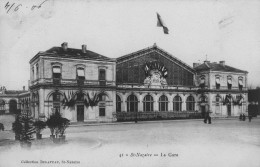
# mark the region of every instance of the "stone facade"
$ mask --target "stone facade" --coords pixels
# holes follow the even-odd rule
[[[151,47],[143,49],[115,59],[109,58],[88,50],[86,45],[82,45],[82,49],[75,49],[69,48],[67,43],[63,43],[60,47],[54,47],[46,51],[37,53],[30,61],[30,92],[21,92],[14,96],[3,99],[1,94],[0,98],[6,104],[13,98],[17,103],[17,108],[24,112],[30,112],[35,119],[47,119],[53,112],[57,110],[65,117],[74,122],[109,122],[116,121],[116,113],[159,113],[157,112],[170,113],[192,112],[199,113],[210,112],[212,117],[218,117],[237,116],[242,113],[247,114],[248,109],[247,76],[247,72],[225,65],[224,61],[217,63],[211,63],[207,60],[202,64],[194,63],[194,67],[191,67],[174,56],[155,45]],[[8,107],[5,105],[5,113],[8,113]]]
[[[49,117],[56,109],[60,111],[64,117],[68,118],[72,122],[83,121],[88,122],[111,122],[115,104],[115,92],[116,88],[115,83],[115,60],[107,58],[87,50],[80,50],[76,49],[66,50],[62,47],[58,48],[54,48],[51,52],[48,51],[39,53],[30,61],[31,69],[31,84],[30,86],[32,101],[35,104],[32,108],[35,118],[45,119]],[[102,94],[106,97],[95,106],[90,107],[85,104],[85,102],[88,98],[92,99],[101,94]],[[69,100],[75,101],[73,106],[66,106],[64,101],[65,97]],[[81,99],[78,98],[80,94],[83,95]],[[100,75],[104,75],[101,79]],[[103,74],[101,74],[102,70]]]

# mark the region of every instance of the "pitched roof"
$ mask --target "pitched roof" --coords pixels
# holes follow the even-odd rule
[[[204,63],[194,68],[197,71],[209,71],[207,70],[214,71],[230,72],[245,73],[249,73],[246,71],[242,70],[226,65],[224,65],[216,63],[204,62]]]
[[[81,49],[67,48],[66,52],[62,47],[52,47],[52,48],[46,51],[42,52],[40,52],[33,57],[30,61],[30,63],[40,56],[52,57],[59,58],[79,59],[84,60],[89,60],[106,61],[115,61],[115,59],[109,58],[94,52],[90,51],[91,50],[86,50],[86,53],[83,53]]]
[[[171,60],[175,62],[176,62],[190,71],[194,73],[195,73],[195,70],[190,66],[174,56],[160,48],[155,44],[151,47],[149,47],[135,52],[116,58],[117,62],[119,62],[130,59],[131,58],[137,57],[143,54],[148,53],[152,51],[154,51],[161,54],[165,56]]]

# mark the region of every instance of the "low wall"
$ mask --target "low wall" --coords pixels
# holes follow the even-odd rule
[[[1,122],[4,126],[5,130],[12,130],[12,124],[15,120],[15,115],[12,115],[10,114],[11,115],[7,114],[9,115],[3,114],[5,115],[0,115],[0,124]]]

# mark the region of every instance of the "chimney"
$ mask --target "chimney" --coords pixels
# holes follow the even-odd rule
[[[82,52],[85,53],[87,52],[87,45],[83,44],[82,47]]]
[[[199,66],[201,64],[199,63],[193,63],[193,68],[195,68]]]
[[[225,61],[219,61],[219,64],[223,66],[225,66]]]
[[[61,44],[61,46],[65,52],[68,48],[68,44],[69,43],[65,42]]]
[[[25,91],[25,86],[23,86],[23,91]]]

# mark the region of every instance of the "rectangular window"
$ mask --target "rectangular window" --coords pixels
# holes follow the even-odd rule
[[[231,90],[232,86],[232,82],[231,78],[228,78],[227,83],[228,89]]]
[[[85,76],[84,69],[82,68],[78,68],[77,71],[77,83],[80,85],[84,85]]]
[[[106,85],[106,71],[104,69],[100,69],[99,72],[99,81],[100,85]]]
[[[34,66],[32,69],[32,79],[33,81],[35,77],[33,76],[35,75],[34,72]]]
[[[82,77],[85,78],[84,69],[83,68],[79,68],[78,70],[77,68],[77,75],[78,77]]]
[[[39,68],[37,63],[36,68],[36,79],[40,78],[39,77]]]
[[[61,76],[61,68],[59,67],[53,67],[53,83],[56,84],[60,84]]]
[[[200,86],[201,88],[205,88],[205,78],[201,78],[200,81]]]
[[[99,108],[99,116],[105,116],[105,108],[101,107],[103,108]]]
[[[243,88],[243,83],[242,79],[239,79],[239,90],[242,90]]]
[[[106,95],[102,94],[99,94],[99,101],[106,101]]]
[[[217,76],[216,81],[216,89],[220,89],[220,80]]]

